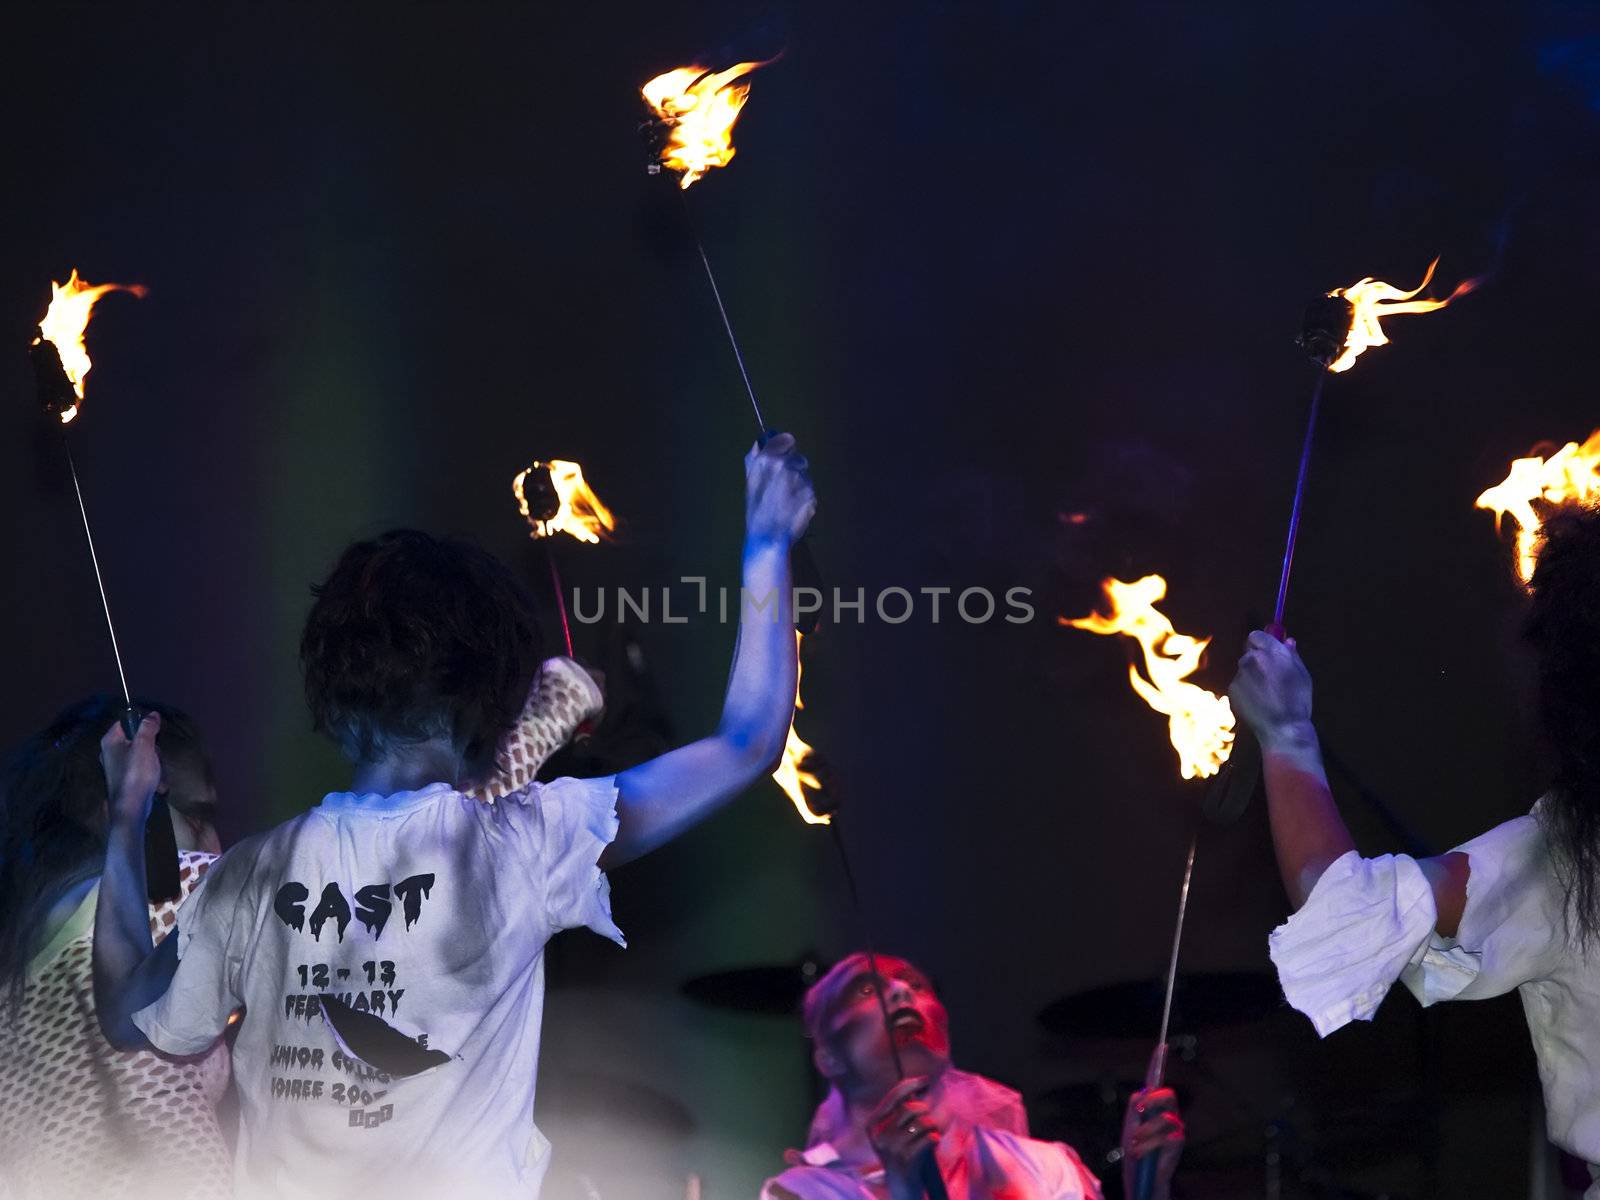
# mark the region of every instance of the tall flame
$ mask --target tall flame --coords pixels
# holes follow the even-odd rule
[[[1435,311],[1444,307],[1457,298],[1474,290],[1480,282],[1477,278],[1462,281],[1446,299],[1414,299],[1431,281],[1438,261],[1437,257],[1429,266],[1422,280],[1416,288],[1407,291],[1367,276],[1349,287],[1334,289],[1328,296],[1345,298],[1353,307],[1353,321],[1342,352],[1328,367],[1328,371],[1336,373],[1347,371],[1367,348],[1389,344],[1389,340],[1381,325],[1381,319],[1387,316]]]
[[[821,789],[821,782],[814,774],[804,769],[805,762],[813,754],[813,748],[800,738],[792,722],[779,767],[773,772],[772,777],[789,797],[803,821],[808,824],[830,824],[830,817],[813,813],[806,800],[805,790],[817,791]],[[803,635],[796,629],[797,655],[797,677],[795,707],[797,712],[805,708],[800,692],[800,671],[799,654],[803,644]]]
[[[515,476],[512,486],[520,513],[531,525],[530,537],[543,538],[564,532],[582,542],[594,544],[615,528],[615,517],[585,481],[581,467],[578,463],[564,460],[535,461]],[[533,515],[525,487],[528,476],[539,468],[547,470],[559,506],[552,516],[544,517]]]
[[[681,173],[680,187],[686,189],[711,169],[729,164],[736,152],[732,142],[732,130],[749,95],[750,83],[742,78],[765,63],[744,61],[719,72],[695,65],[675,69],[654,77],[642,87],[641,94],[656,116],[668,127],[668,140],[660,158],[661,166]]]
[[[1101,583],[1111,609],[1109,616],[1095,614],[1079,619],[1058,618],[1058,623],[1098,634],[1124,634],[1136,640],[1142,649],[1147,679],[1131,664],[1128,672],[1133,689],[1151,708],[1169,717],[1169,737],[1178,754],[1182,778],[1204,778],[1215,774],[1230,755],[1234,739],[1235,718],[1228,700],[1185,680],[1197,669],[1209,641],[1178,634],[1169,619],[1153,606],[1166,595],[1166,582],[1161,575],[1149,575],[1129,584],[1110,577]]]
[[[94,307],[102,296],[112,291],[127,291],[142,299],[147,293],[145,286],[114,283],[93,285],[83,282],[74,267],[66,284],[51,283],[52,299],[39,326],[40,334],[33,342],[48,341],[55,346],[67,376],[80,402],[84,397],[84,380],[92,365],[84,343],[84,335]],[[78,415],[79,406],[75,404],[61,413],[62,423],[68,423]]]
[[[1495,513],[1496,531],[1500,533],[1503,518],[1509,516],[1517,527],[1516,546],[1518,575],[1525,584],[1531,581],[1537,558],[1538,536],[1543,519],[1532,502],[1539,499],[1555,504],[1571,501],[1590,501],[1600,496],[1600,430],[1595,430],[1583,444],[1569,442],[1547,458],[1532,456],[1514,460],[1506,478],[1477,497],[1474,506]]]

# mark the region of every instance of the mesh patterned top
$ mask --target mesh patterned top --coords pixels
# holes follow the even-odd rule
[[[30,960],[19,1011],[6,1015],[0,1050],[0,1194],[4,1200],[147,1200],[218,1200],[231,1194],[231,1156],[215,1113],[229,1078],[228,1051],[222,1042],[194,1058],[173,1059],[148,1051],[117,1051],[103,1037],[95,1013],[92,978],[92,933],[98,886],[90,891],[48,943]],[[177,911],[216,856],[182,851],[179,898],[150,907],[151,936],[158,942],[174,929]]]

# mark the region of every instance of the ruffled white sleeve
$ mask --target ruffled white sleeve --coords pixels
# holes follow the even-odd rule
[[[1564,895],[1552,872],[1547,841],[1536,817],[1529,815],[1506,823],[1457,848],[1471,862],[1466,904],[1457,937],[1445,938],[1436,933],[1437,913],[1431,886],[1416,860],[1404,855],[1362,859],[1352,850],[1329,866],[1300,910],[1270,935],[1269,950],[1288,1002],[1310,1019],[1323,1037],[1351,1021],[1370,1019],[1396,979],[1404,983],[1425,1007],[1442,1000],[1481,998],[1502,994],[1554,971],[1565,953]]]

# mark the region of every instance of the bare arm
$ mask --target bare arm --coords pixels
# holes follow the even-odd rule
[[[792,438],[781,434],[747,457],[747,527],[743,556],[740,624],[733,665],[720,719],[714,734],[625,771],[617,777],[620,831],[600,861],[607,868],[631,860],[667,842],[717,810],[770,770],[782,753],[793,713],[796,688],[797,648],[793,626],[789,551],[808,523],[815,506],[804,459],[794,452]]]
[[[132,1014],[161,997],[170,983],[177,966],[176,939],[168,937],[156,948],[150,935],[143,833],[161,772],[154,741],[160,725],[158,714],[146,715],[131,743],[117,724],[102,738],[102,752],[110,793],[107,857],[97,900],[93,941],[93,981],[97,1015],[106,1040],[120,1049],[148,1049],[151,1045],[132,1020]]]
[[[1265,632],[1252,633],[1229,694],[1236,713],[1251,727],[1261,746],[1272,837],[1281,877],[1294,908],[1299,910],[1329,865],[1356,846],[1340,815],[1327,780],[1311,715],[1312,681],[1292,639],[1284,644]],[[1465,904],[1469,862],[1464,854],[1454,853],[1418,861],[1434,892],[1439,933],[1454,936]]]

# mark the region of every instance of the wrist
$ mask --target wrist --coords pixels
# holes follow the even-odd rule
[[[1258,732],[1257,736],[1264,759],[1269,758],[1303,771],[1320,774],[1323,770],[1318,737],[1309,718],[1272,725]]]
[[[109,833],[113,835],[118,831],[136,831],[142,836],[143,827],[147,823],[153,806],[154,790],[145,790],[142,795],[121,793],[114,797],[109,807]]]
[[[760,552],[787,553],[791,547],[794,539],[787,531],[770,531],[747,529],[745,534],[744,547],[746,556]]]
[[[1315,728],[1309,718],[1284,720],[1265,725],[1255,730],[1257,741],[1265,753],[1293,753],[1316,748],[1318,744]]]

